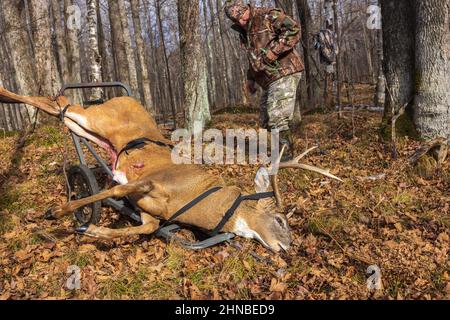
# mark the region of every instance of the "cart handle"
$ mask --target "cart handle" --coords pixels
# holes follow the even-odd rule
[[[109,88],[118,87],[124,89],[126,92],[127,96],[131,96],[132,95],[131,88],[127,85],[120,82],[103,82],[99,83],[86,83],[68,84],[64,85],[61,89],[59,93],[60,97],[64,95],[65,91],[69,90],[80,89],[101,88]]]

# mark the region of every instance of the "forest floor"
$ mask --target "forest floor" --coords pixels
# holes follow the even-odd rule
[[[296,133],[296,146],[298,153],[316,144],[320,147],[304,161],[330,170],[345,181],[340,183],[303,171],[283,172],[280,180],[294,239],[293,249],[287,254],[276,256],[254,241],[238,239],[241,249],[225,244],[195,253],[152,237],[137,237],[114,241],[100,241],[72,234],[73,222],[71,218],[54,222],[42,220],[43,213],[55,204],[64,202],[66,198],[62,169],[65,135],[59,126],[42,126],[28,138],[23,150],[14,150],[18,135],[0,136],[0,299],[368,299],[450,299],[449,231],[450,227],[449,190],[450,172],[448,163],[442,168],[430,171],[428,166],[411,167],[407,160],[419,146],[419,142],[403,139],[399,145],[399,159],[395,161],[390,157],[390,148],[377,137],[382,115],[359,110],[354,116],[354,129],[350,113],[346,119],[338,120],[336,114],[314,114],[306,116],[303,125]],[[207,170],[223,176],[227,183],[236,184],[249,193],[255,192],[253,180],[258,168],[249,166],[211,167]],[[212,128],[258,127],[258,114],[219,114],[213,118]],[[373,265],[380,267],[383,287],[372,292],[367,286],[367,268]],[[72,264],[81,268],[81,290],[67,290],[68,269]],[[101,225],[123,226],[131,223],[105,207]],[[73,148],[69,142],[69,163],[76,163]]]

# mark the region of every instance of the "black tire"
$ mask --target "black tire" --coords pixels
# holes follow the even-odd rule
[[[68,173],[68,181],[71,189],[68,193],[71,201],[82,199],[99,193],[100,191],[96,178],[90,169],[84,165],[71,167]],[[75,211],[74,214],[75,218],[80,226],[92,224],[96,224],[100,221],[101,215],[101,208],[102,204],[101,201],[90,204]]]

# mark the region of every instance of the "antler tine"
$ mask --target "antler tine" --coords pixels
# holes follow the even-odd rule
[[[343,182],[343,180],[330,173],[330,172],[320,168],[314,166],[303,164],[297,163],[293,163],[287,162],[289,163],[284,163],[280,164],[279,169],[302,169],[318,173],[330,178],[334,179],[338,181]]]
[[[318,146],[315,146],[311,148],[306,151],[296,158],[295,157],[295,162],[298,162],[305,157],[310,153],[318,148]]]
[[[277,205],[280,209],[282,206],[282,200],[281,193],[279,188],[278,175],[279,170],[286,169],[301,169],[318,173],[341,182],[344,182],[341,179],[330,173],[330,172],[312,165],[302,164],[298,162],[305,157],[314,150],[319,147],[316,146],[309,149],[293,160],[286,162],[281,163],[281,159],[285,150],[285,148],[282,149],[281,154],[277,163],[277,167],[278,169],[276,173],[271,176],[271,183],[272,187],[276,200]]]

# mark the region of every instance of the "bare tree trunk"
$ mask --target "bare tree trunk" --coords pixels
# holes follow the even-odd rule
[[[385,104],[386,85],[386,81],[385,76],[383,70],[383,46],[382,33],[380,29],[378,32],[377,30],[377,39],[378,63],[379,67],[378,68],[378,73],[376,89],[375,104],[378,107],[382,108]]]
[[[230,68],[229,66],[230,64],[228,60],[229,58],[227,52],[227,46],[225,45],[224,36],[223,36],[226,31],[224,30],[223,13],[221,9],[222,7],[222,0],[216,0],[216,2],[218,13],[218,18],[219,34],[222,52],[220,56],[222,56],[223,60],[223,67],[224,65],[223,75],[227,91],[226,94],[227,94],[229,99],[232,100],[233,98],[233,94],[230,82],[229,76]]]
[[[415,6],[417,26],[416,27],[416,49],[415,53],[416,69],[415,84],[416,82],[416,92],[414,110],[414,122],[420,136],[424,139],[433,139],[439,137],[450,139],[449,121],[450,119],[450,4],[448,0],[429,0],[425,1],[417,1]]]
[[[164,60],[168,83],[170,105],[175,129],[177,126],[176,111],[172,85],[169,64],[168,60],[166,47],[162,22],[161,15],[161,2],[160,0],[156,0],[155,4],[157,13],[157,18],[159,29],[160,38],[163,52],[163,56]]]
[[[69,82],[69,69],[67,59],[67,55],[66,40],[64,24],[65,23],[64,18],[59,0],[51,0],[53,15],[55,20],[54,23],[54,29],[56,41],[56,49],[58,56],[58,62],[60,76],[63,83]]]
[[[15,74],[15,78],[18,92],[24,95],[33,95],[38,93],[38,89],[36,79],[36,71],[32,49],[27,32],[25,16],[25,6],[22,1],[10,0],[4,0],[2,9],[4,14],[6,39],[8,44],[8,50],[14,53],[10,55]],[[27,109],[23,108],[24,112],[22,115],[28,122],[31,122],[37,112],[35,108],[31,107],[27,107]]]
[[[53,55],[51,39],[52,39],[50,19],[49,9],[47,1],[43,0],[31,0],[30,3],[33,39],[34,45],[34,55],[37,74],[39,90],[39,95],[52,96],[56,95],[59,85],[57,78],[56,64]]]
[[[151,91],[151,87],[145,54],[145,46],[144,41],[142,35],[142,28],[139,13],[139,0],[130,0],[134,27],[136,42],[137,50],[137,54],[139,62],[141,73],[143,94],[142,98],[144,106],[153,114],[155,114],[152,95]]]
[[[208,24],[207,5],[206,0],[202,0],[203,10],[203,15],[205,34],[205,52],[207,65],[208,75],[208,98],[210,106],[215,105],[215,81],[213,68],[214,66],[212,52],[210,37],[210,29],[208,28]]]
[[[81,83],[81,70],[80,51],[78,33],[79,31],[76,19],[77,18],[73,11],[74,7],[74,0],[64,0],[65,15],[66,27],[67,51],[67,57],[69,68],[69,83]],[[77,90],[68,94],[73,104],[74,103],[82,103],[82,99],[80,94]]]
[[[97,14],[98,36],[99,52],[101,59],[102,80],[108,82],[112,81],[114,76],[113,63],[113,59],[111,59],[111,50],[106,39],[105,31],[102,14],[101,13],[101,0],[96,0],[97,8]]]
[[[409,102],[412,98],[414,94],[414,38],[413,34],[414,26],[414,13],[410,0],[380,0],[382,10],[383,22],[383,33],[384,71],[386,78],[386,94],[385,119],[389,119],[398,112],[400,108]]]
[[[341,65],[340,60],[341,58],[340,49],[336,57],[336,68],[335,72],[336,80],[335,78],[336,86],[336,102],[339,109],[339,116],[341,116],[341,111],[342,113],[341,106],[341,69]],[[337,5],[338,7],[338,2],[337,0],[333,0],[333,12],[334,20],[333,18],[334,31],[336,35],[336,41],[339,45],[340,43],[340,34],[339,23],[338,10]]]
[[[216,81],[216,104],[219,104],[221,107],[227,104],[228,98],[226,94],[226,85],[222,70],[222,63],[220,58],[217,38],[218,38],[216,27],[216,23],[214,5],[212,0],[207,0],[210,13],[210,25],[212,36],[212,51],[214,59],[213,59],[212,63],[214,66],[214,72],[213,76]]]
[[[89,82],[93,83],[97,83],[102,82],[101,61],[101,57],[99,51],[99,45],[97,37],[98,32],[97,15],[97,4],[96,0],[87,0],[87,17],[89,38],[88,53],[88,59],[89,63],[88,74]],[[93,101],[102,99],[102,90],[97,88],[92,90],[89,97],[89,100]]]
[[[112,50],[114,58],[114,65],[115,79],[116,79],[127,84],[131,83],[130,82],[127,59],[125,48],[125,41],[123,37],[123,33],[121,22],[119,15],[119,8],[117,0],[108,0],[109,10],[109,17],[111,30],[112,44]]]
[[[313,84],[311,70],[310,53],[311,55],[310,34],[310,28],[312,24],[311,12],[307,0],[297,0],[297,3],[302,31],[302,42],[304,55],[305,73],[307,85],[308,103],[312,103],[313,91]]]
[[[183,102],[186,113],[186,120],[188,129],[193,131],[195,122],[199,122],[203,126],[211,120],[207,95],[207,73],[205,59],[201,45],[200,26],[200,10],[198,1],[193,2],[190,0],[178,0],[178,9],[180,36],[181,66],[182,67],[183,93]]]
[[[119,13],[118,11],[118,16],[120,19],[122,27],[124,45],[127,61],[129,76],[129,83],[135,97],[140,101],[140,89],[138,81],[136,63],[134,52],[132,46],[132,42],[131,38],[127,12],[124,0],[116,0],[118,3]]]

